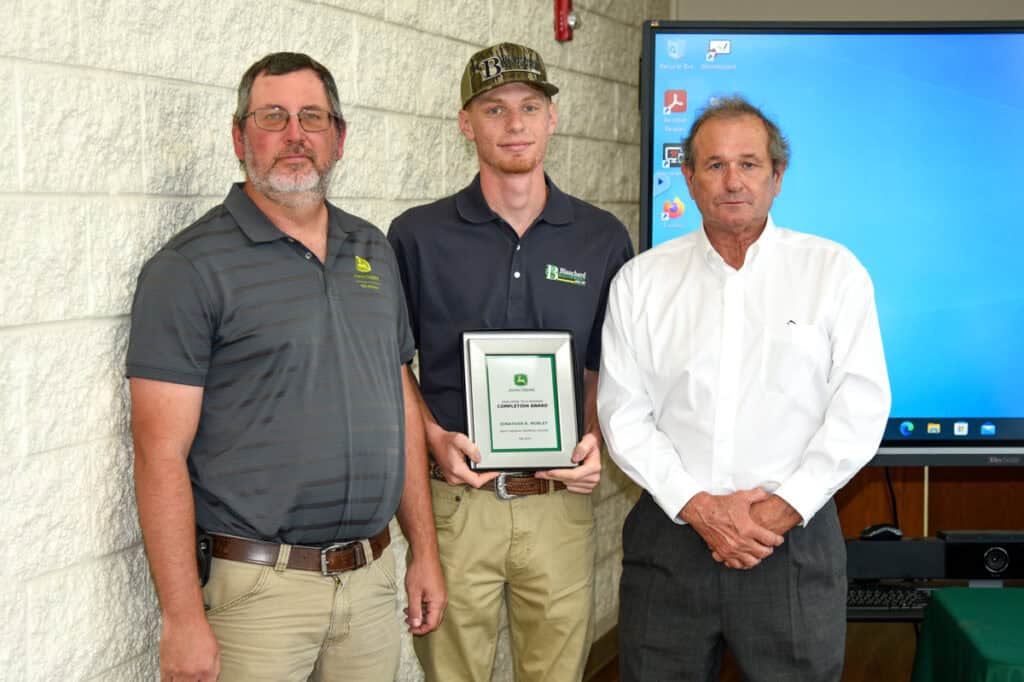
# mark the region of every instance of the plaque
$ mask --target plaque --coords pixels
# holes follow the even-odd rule
[[[572,334],[564,331],[471,331],[462,334],[468,428],[468,436],[480,448],[481,462],[469,464],[475,470],[525,470],[575,467],[571,457],[578,440]]]

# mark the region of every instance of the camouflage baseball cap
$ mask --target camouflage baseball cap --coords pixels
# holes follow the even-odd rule
[[[547,81],[546,69],[542,59],[538,53],[527,47],[510,43],[503,43],[484,49],[476,53],[469,59],[461,80],[461,97],[463,109],[475,97],[487,91],[508,83],[522,82],[540,89],[550,97],[558,92],[558,88]]]

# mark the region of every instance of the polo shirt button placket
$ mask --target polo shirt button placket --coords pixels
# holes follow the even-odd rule
[[[521,242],[517,242],[515,245],[511,266],[513,279],[518,280],[522,278],[521,265],[521,258],[520,254],[521,250]]]

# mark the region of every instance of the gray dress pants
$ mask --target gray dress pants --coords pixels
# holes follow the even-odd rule
[[[717,681],[724,647],[730,648],[746,680],[762,682],[820,682],[840,680],[843,665],[846,627],[846,552],[834,501],[830,500],[805,527],[797,526],[785,535],[785,543],[752,570],[734,570],[715,562],[703,540],[690,526],[674,524],[645,491],[626,519],[623,531],[624,560],[620,589],[619,639],[622,682]]]

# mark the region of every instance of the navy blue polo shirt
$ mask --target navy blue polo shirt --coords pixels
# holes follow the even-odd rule
[[[282,233],[236,184],[224,202],[169,241],[142,269],[133,303],[127,365],[128,376],[204,387],[199,425],[188,456],[197,523],[207,531],[291,544],[317,545],[372,536],[386,526],[398,507],[404,477],[404,418],[401,368],[415,353],[394,256],[380,230],[328,203],[327,258],[323,264],[298,241]]]
[[[610,282],[620,267],[634,254],[626,228],[612,214],[562,192],[546,177],[549,193],[545,208],[520,239],[513,228],[487,206],[478,175],[468,187],[453,196],[405,212],[392,223],[387,237],[395,251],[404,288],[412,330],[420,356],[420,384],[425,401],[442,428],[465,433],[467,428],[460,333],[470,329],[570,330],[574,337],[578,424],[582,433],[583,369],[599,370],[601,333]]]

